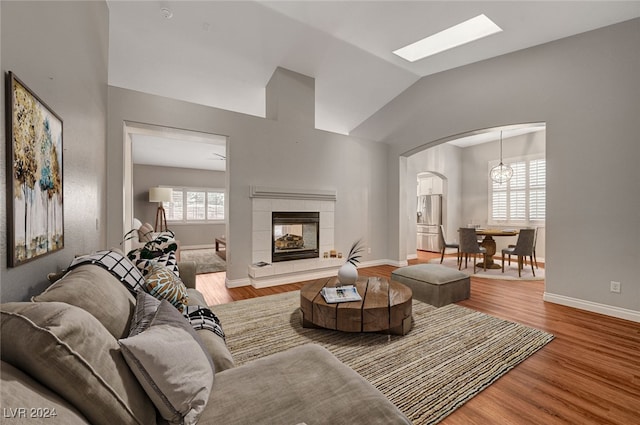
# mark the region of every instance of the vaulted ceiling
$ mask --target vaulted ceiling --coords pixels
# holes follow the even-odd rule
[[[111,1],[107,3],[110,10],[109,85],[131,89],[258,116],[265,116],[265,86],[276,68],[280,66],[316,78],[316,128],[347,134],[421,77],[640,16],[640,1],[291,1]],[[410,63],[392,54],[393,50],[471,18],[483,13],[502,28],[502,32],[416,62]]]
[[[257,116],[265,116],[265,86],[278,66],[315,78],[316,97],[315,112],[316,128],[347,134],[422,77],[634,18],[640,16],[640,1],[209,1],[134,1],[108,0],[110,14],[109,49],[109,85],[116,86]],[[479,15],[484,14],[502,28],[502,32],[412,63],[392,54],[393,50]]]

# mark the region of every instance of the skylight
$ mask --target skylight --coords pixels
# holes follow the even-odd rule
[[[503,30],[486,16],[482,14],[418,41],[396,50],[392,52],[410,62],[413,62],[485,37],[502,31]]]

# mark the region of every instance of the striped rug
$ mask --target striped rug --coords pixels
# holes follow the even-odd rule
[[[227,337],[227,342],[237,365],[302,344],[315,343],[323,346],[369,381],[391,400],[415,424],[435,424],[553,339],[551,334],[455,305],[436,308],[420,301],[413,300],[413,328],[406,336],[393,336],[378,334],[345,333],[336,331],[302,328],[298,291],[214,306],[213,310],[220,318]]]

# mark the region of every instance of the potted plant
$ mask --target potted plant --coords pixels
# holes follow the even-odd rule
[[[358,276],[357,267],[356,265],[361,257],[360,253],[365,249],[361,239],[355,242],[354,242],[347,256],[345,264],[342,265],[338,271],[338,280],[341,285],[354,285]]]

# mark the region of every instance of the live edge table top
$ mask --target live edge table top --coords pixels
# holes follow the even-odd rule
[[[326,303],[320,291],[324,286],[331,287],[340,286],[336,277],[318,279],[307,284],[300,289],[300,304],[303,327],[317,327],[348,332],[380,332],[400,335],[404,335],[411,329],[412,321],[412,290],[399,282],[389,281],[385,278],[377,277],[359,277],[355,285],[363,301],[330,304]]]

